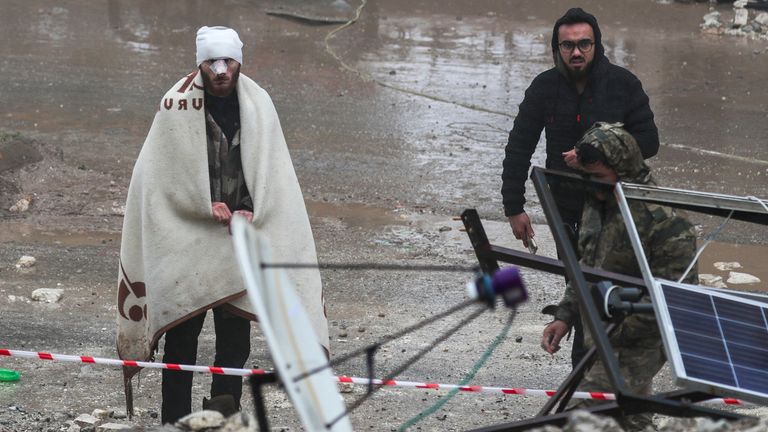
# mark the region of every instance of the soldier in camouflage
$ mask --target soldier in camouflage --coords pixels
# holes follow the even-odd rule
[[[630,200],[629,206],[651,269],[655,276],[675,281],[680,279],[696,254],[696,241],[692,224],[679,212],[667,207]],[[597,190],[586,198],[578,242],[581,264],[631,276],[642,277],[617,203],[611,196]],[[595,179],[655,185],[650,169],[646,164],[634,139],[623,127],[621,123],[598,123],[591,127],[576,145],[577,156],[585,172]],[[666,361],[658,327],[654,316],[650,314],[635,314],[627,317],[609,338],[617,356],[622,373],[631,391],[649,395],[653,378]],[[544,329],[541,344],[543,349],[551,354],[559,350],[559,342],[569,331],[578,315],[579,308],[576,294],[573,287],[569,285],[559,305],[553,322]],[[603,366],[599,360],[586,374],[579,389],[583,391],[605,391],[610,389],[610,382]],[[641,430],[652,425],[651,415],[636,415],[620,419],[621,425],[628,430]],[[697,273],[695,265],[684,278],[684,282],[697,283]],[[586,345],[592,345],[592,339],[587,332]],[[650,301],[647,293],[643,301]]]

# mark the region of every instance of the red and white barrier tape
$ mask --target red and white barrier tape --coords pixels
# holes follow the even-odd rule
[[[274,372],[258,369],[243,369],[208,366],[187,365],[111,359],[86,356],[78,356],[4,349],[0,349],[0,356],[94,364],[103,364],[115,366],[122,366],[163,369],[227,375],[246,376],[254,374],[269,374]],[[439,389],[450,390],[458,388],[460,392],[481,393],[488,393],[551,397],[557,392],[553,390],[476,386],[461,386],[454,384],[445,384],[392,380],[385,381],[378,379],[339,376],[334,378],[339,382],[366,385],[371,382],[375,385],[422,389]],[[571,398],[580,399],[615,400],[614,394],[602,392],[582,392],[576,391]],[[714,398],[701,403],[732,405],[749,405],[749,403],[733,398]]]

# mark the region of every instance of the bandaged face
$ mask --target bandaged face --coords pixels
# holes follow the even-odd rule
[[[203,78],[205,91],[212,96],[221,97],[225,97],[231,94],[235,89],[239,77],[240,65],[236,60],[229,58],[220,58],[218,59],[209,59],[202,62],[199,67]]]

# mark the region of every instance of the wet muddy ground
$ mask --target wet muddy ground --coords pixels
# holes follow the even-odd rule
[[[222,24],[237,28],[245,43],[243,71],[269,91],[277,107],[308,207],[321,261],[339,263],[375,262],[472,266],[476,260],[455,216],[468,207],[478,208],[495,243],[518,247],[504,221],[499,191],[504,144],[524,91],[534,76],[552,65],[549,42],[553,22],[572,4],[561,0],[515,2],[410,0],[368,1],[357,23],[329,37],[334,27],[264,13],[286,3],[265,1],[187,2],[66,0],[61,2],[5,0],[0,21],[7,37],[1,39],[0,143],[0,348],[114,358],[114,293],[123,204],[133,165],[163,91],[194,67],[194,31],[201,25]],[[582,6],[598,16],[609,59],[637,73],[649,95],[664,146],[651,162],[661,185],[768,198],[768,85],[768,41],[700,34],[699,25],[709,6],[636,0],[609,2],[583,1]],[[333,354],[341,355],[461,302],[470,274],[323,270]],[[104,367],[1,358],[0,366],[23,372],[18,383],[0,383],[0,410],[1,430],[57,430],[64,416],[123,406],[120,371]],[[550,357],[538,348],[539,333],[548,319],[538,313],[543,305],[558,301],[563,283],[553,275],[526,273],[532,301],[522,307],[509,336],[472,381],[476,385],[554,389],[569,370],[567,352]],[[500,331],[507,312],[498,310],[478,319],[401,376],[402,380],[456,383],[467,373]],[[420,424],[424,430],[462,430],[532,416],[544,401],[538,398],[463,393]],[[710,264],[716,261],[741,261],[745,271],[764,280],[744,289],[766,291],[766,228],[731,223],[702,257],[700,272],[718,273]],[[392,430],[436,401],[443,391],[385,389],[351,415],[356,430]],[[137,425],[158,425],[159,373],[146,371],[136,392]],[[384,371],[433,341],[437,329],[412,335],[386,348],[377,365]],[[272,391],[267,399],[273,425],[299,429],[294,411],[280,391]],[[52,306],[26,301],[33,289],[64,288],[64,300]],[[267,368],[271,364],[259,332],[255,331],[251,366]],[[554,246],[544,225],[537,227],[542,254],[554,256]],[[530,212],[541,225],[545,221],[531,184],[527,193]],[[364,377],[365,364],[358,362],[337,368],[336,373]],[[211,335],[205,328],[199,363],[211,362]],[[13,266],[22,255],[36,256],[37,265],[21,273]],[[29,211],[13,214],[8,209],[23,196],[33,199]],[[694,216],[706,235],[721,221]],[[195,401],[206,395],[207,376],[196,379]],[[668,371],[656,381],[659,389],[672,388]],[[533,164],[543,165],[543,145],[539,147]],[[10,406],[41,415],[24,417]]]

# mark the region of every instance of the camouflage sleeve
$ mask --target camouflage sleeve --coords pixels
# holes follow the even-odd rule
[[[649,261],[653,275],[676,282],[683,274],[692,261],[696,253],[696,238],[692,224],[683,216],[667,208],[657,207],[651,212],[657,222],[652,229],[652,244],[649,250]],[[682,282],[698,284],[698,276],[697,267],[695,264]]]
[[[568,283],[561,301],[559,302],[557,311],[554,318],[566,322],[569,326],[573,325],[575,318],[578,314],[578,300],[574,289],[570,283]]]

